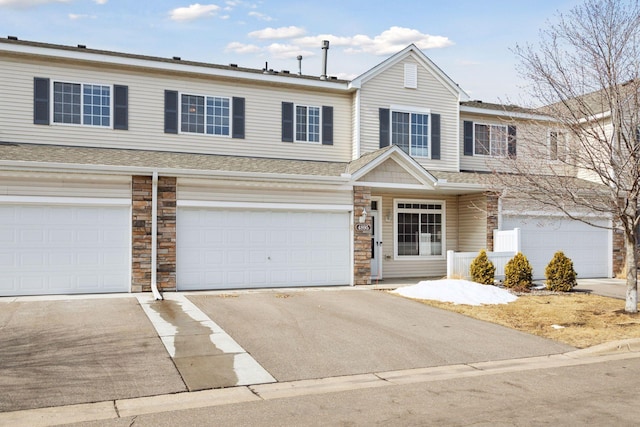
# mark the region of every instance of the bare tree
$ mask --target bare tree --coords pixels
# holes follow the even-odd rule
[[[640,8],[637,0],[588,0],[565,14],[560,14],[542,30],[537,43],[516,47],[515,52],[519,59],[519,71],[527,83],[526,91],[537,107],[535,111],[549,119],[530,116],[526,126],[519,126],[517,138],[518,155],[507,157],[497,169],[498,180],[509,196],[533,200],[539,204],[563,212],[566,216],[600,227],[609,227],[624,235],[627,289],[625,311],[637,313],[637,268],[636,251],[640,189],[640,145],[638,139],[640,104]],[[603,224],[602,217],[611,218],[611,223]]]

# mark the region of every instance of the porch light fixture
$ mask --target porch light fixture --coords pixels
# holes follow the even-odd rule
[[[359,218],[359,223],[363,223],[367,220],[366,219],[367,214],[366,209],[363,209],[362,215]]]

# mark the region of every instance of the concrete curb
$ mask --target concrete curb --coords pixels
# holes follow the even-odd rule
[[[590,347],[565,353],[568,357],[579,358],[592,357],[606,355],[636,352],[640,352],[640,338],[630,338],[632,339],[627,339],[608,342]]]

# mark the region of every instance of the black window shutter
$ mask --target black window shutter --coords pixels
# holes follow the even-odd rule
[[[114,129],[123,130],[128,130],[128,87],[120,85],[114,85]]]
[[[390,109],[380,108],[379,111],[379,147],[382,148],[390,145]]]
[[[463,135],[464,147],[463,154],[467,156],[473,156],[473,121],[464,121],[463,126]]]
[[[233,97],[232,102],[233,117],[232,122],[232,138],[245,139],[245,98],[239,97]]]
[[[440,114],[431,114],[431,159],[440,160],[441,151],[440,147],[441,143],[440,130]]]
[[[48,78],[36,78],[34,80],[34,116],[33,120],[34,124],[45,125],[49,125],[50,110],[49,109],[49,93],[50,82]]]
[[[294,130],[294,104],[289,102],[282,102],[282,142],[293,142]]]
[[[178,134],[178,92],[176,91],[165,90],[165,133],[169,133]]]
[[[516,157],[516,126],[508,126],[508,135],[507,146],[508,156],[511,157]]]
[[[322,145],[333,145],[333,106],[322,106]]]

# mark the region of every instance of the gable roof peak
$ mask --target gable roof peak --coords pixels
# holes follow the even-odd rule
[[[385,60],[375,66],[354,79],[350,84],[350,88],[360,88],[365,82],[378,75],[409,56],[413,56],[423,67],[431,72],[447,86],[450,90],[459,95],[461,102],[470,99],[469,95],[439,67],[420,49],[414,44],[413,42],[400,51],[392,55]]]

